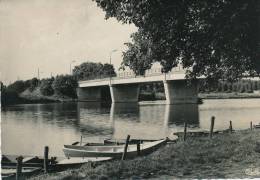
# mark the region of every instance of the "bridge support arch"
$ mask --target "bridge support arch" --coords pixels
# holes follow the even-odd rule
[[[197,104],[198,102],[197,83],[195,82],[190,83],[190,84],[185,80],[171,80],[167,81],[163,81],[165,92],[166,100],[166,104]]]
[[[123,103],[134,102],[138,102],[140,88],[139,84],[129,84],[111,85],[111,84],[109,85],[111,97],[112,103]]]

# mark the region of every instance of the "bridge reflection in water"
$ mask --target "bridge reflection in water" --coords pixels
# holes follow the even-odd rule
[[[228,128],[230,119],[233,121],[233,128],[237,130],[248,128],[251,120],[255,124],[259,123],[260,111],[260,103],[259,99],[230,99],[226,100],[206,100],[199,107],[196,105],[150,105],[125,104],[119,103],[115,105],[98,103],[75,102],[65,103],[35,104],[28,104],[9,106],[2,110],[1,114],[2,146],[2,153],[8,154],[35,155],[41,155],[45,145],[49,146],[53,156],[63,156],[62,145],[81,140],[79,137],[83,135],[86,141],[93,141],[100,140],[111,137],[120,138],[125,138],[128,133],[132,138],[136,137],[149,138],[158,138],[168,136],[174,132],[179,131],[183,131],[183,121],[187,119],[189,130],[194,129],[208,130],[210,126],[210,119],[213,114],[216,118],[215,125],[215,129],[224,129]]]
[[[112,103],[109,110],[109,105],[100,103],[79,103],[79,107],[78,109],[80,120],[80,126],[83,134],[88,134],[89,128],[98,131],[102,135],[107,137],[118,138],[125,138],[127,134],[130,134],[132,138],[162,138],[167,136],[171,136],[173,132],[179,131],[183,131],[183,125],[184,121],[188,122],[189,127],[195,128],[199,128],[199,113],[197,104],[165,105],[140,105],[137,103]]]

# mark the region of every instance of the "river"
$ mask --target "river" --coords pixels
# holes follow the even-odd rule
[[[80,141],[80,137],[83,136],[83,141],[89,142],[94,141],[101,141],[106,138],[124,138],[129,134],[134,138],[139,138],[156,139],[166,137],[171,137],[173,132],[183,131],[183,124],[184,120],[188,122],[188,129],[199,130],[208,130],[210,125],[210,120],[211,116],[216,116],[215,129],[227,129],[229,125],[229,121],[232,120],[234,130],[249,128],[251,120],[255,124],[260,122],[260,99],[222,99],[220,100],[204,100],[202,105],[165,105],[158,103],[149,103],[143,102],[140,104],[113,104],[113,105],[97,103],[78,102],[62,103],[40,104],[27,104],[5,107],[1,113],[1,129],[2,145],[1,143],[2,154],[29,155],[42,155],[44,146],[48,145],[50,148],[50,156],[63,156],[62,148],[64,144],[70,144],[76,141]]]

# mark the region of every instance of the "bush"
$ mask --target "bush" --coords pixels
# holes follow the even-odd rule
[[[73,68],[73,74],[78,80],[91,79],[96,79],[110,77],[110,76],[112,77],[116,76],[116,74],[113,65],[109,64],[105,63],[107,64],[96,63],[90,62],[85,62],[78,66],[75,66],[74,70]]]
[[[2,86],[1,89],[1,103],[4,107],[6,105],[15,103],[19,101],[20,100],[19,96],[17,92],[11,89],[7,89],[5,86],[1,85]]]
[[[19,94],[19,93],[23,92],[26,88],[24,81],[20,80],[16,81],[8,86],[7,89],[11,91],[13,91]]]
[[[31,78],[33,79],[29,80],[29,89],[31,92],[37,87],[40,82],[41,81],[36,78]]]
[[[58,75],[60,76],[56,76],[56,77],[52,84],[52,88],[53,88],[55,93],[61,95],[65,95],[74,98],[76,97],[76,89],[78,85],[77,81],[73,76],[69,75]]]
[[[54,78],[50,78],[46,79],[43,79],[41,82],[40,87],[40,91],[43,95],[48,96],[50,96],[54,94],[54,89],[52,88],[52,84],[54,80]]]

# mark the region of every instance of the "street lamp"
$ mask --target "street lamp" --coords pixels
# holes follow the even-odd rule
[[[70,62],[70,74],[72,74],[72,72],[71,65],[77,61],[74,60]]]
[[[111,59],[112,53],[117,51],[119,50],[115,49],[111,51],[110,52],[110,66],[111,64]]]
[[[40,81],[40,74],[44,73],[41,71],[41,73],[39,67],[38,69],[37,76]]]
[[[115,49],[111,51],[110,52],[110,65],[112,65],[112,60],[111,59],[112,53],[116,52],[117,51],[119,50]],[[112,72],[110,72],[110,85],[111,83],[111,77],[112,79],[111,75],[112,77]]]

